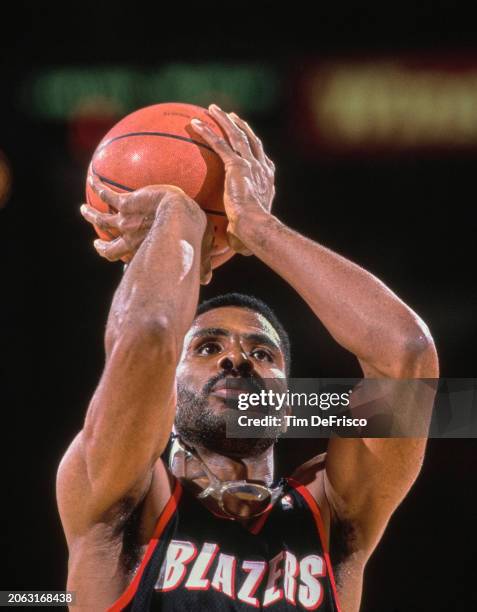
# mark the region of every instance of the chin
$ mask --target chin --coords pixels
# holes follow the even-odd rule
[[[238,410],[238,400],[227,399],[215,396],[210,396],[208,400],[208,405],[214,412],[218,413],[222,416],[228,413],[234,413],[236,419],[236,413]]]
[[[248,459],[260,456],[267,450],[277,442],[273,439],[260,438],[256,439],[229,439],[224,440],[220,451],[215,451],[234,459]]]

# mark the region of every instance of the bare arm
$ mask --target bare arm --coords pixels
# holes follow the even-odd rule
[[[183,338],[193,319],[198,299],[201,257],[206,218],[196,203],[178,191],[149,187],[130,194],[119,196],[105,187],[96,187],[103,199],[120,211],[122,207],[134,206],[134,199],[151,198],[159,201],[152,228],[129,265],[114,296],[108,319],[105,338],[106,362],[102,376],[88,409],[83,429],[71,445],[60,465],[57,484],[58,502],[67,537],[81,533],[94,523],[106,517],[126,498],[134,505],[143,497],[150,484],[154,463],[167,444],[175,413],[175,370],[181,354]],[[115,248],[112,242],[107,248]]]
[[[354,353],[360,361],[365,377],[374,378],[386,377],[399,379],[438,378],[438,362],[435,348],[427,326],[407,306],[373,275],[337,254],[282,225],[277,219],[270,217],[262,222],[247,223],[244,231],[238,234],[245,245],[293,286],[306,301],[334,338],[346,349]],[[352,525],[354,530],[354,547],[367,558],[375,548],[392,513],[405,496],[421,469],[427,438],[333,438],[329,441],[325,470],[310,488],[316,495],[323,486],[333,516]],[[433,396],[432,390],[421,389],[405,404],[400,403],[402,396],[398,389],[388,397],[394,397],[393,409],[397,412],[419,412],[418,419],[430,420]]]
[[[273,183],[273,167],[264,155],[262,144],[247,124],[237,117],[212,108],[211,112],[227,134],[230,144],[219,138],[203,125],[199,132],[222,158],[226,168],[226,203],[230,233],[293,287],[302,297],[338,343],[357,357],[367,378],[438,378],[438,360],[433,340],[425,323],[387,287],[372,274],[322,245],[299,234],[286,226],[270,213],[261,194],[273,189],[264,187],[260,191],[260,184]],[[370,555],[391,515],[414,481],[422,465],[426,439],[332,438],[329,445],[325,469],[309,487],[317,494],[324,489],[334,518],[352,523],[356,533],[356,546],[366,557]],[[420,417],[425,421],[430,419],[433,392],[423,389],[422,402],[409,407],[395,403],[396,412],[417,409],[421,411]]]

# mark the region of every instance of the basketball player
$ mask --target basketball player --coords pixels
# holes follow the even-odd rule
[[[83,428],[73,441],[59,467],[57,486],[58,503],[69,549],[68,589],[77,592],[77,605],[86,610],[250,610],[258,608],[357,612],[360,605],[364,569],[390,518],[420,472],[426,439],[330,438],[327,453],[304,464],[291,479],[280,480],[273,467],[273,438],[237,439],[225,437],[227,383],[236,394],[267,379],[286,379],[290,368],[289,339],[274,315],[262,302],[235,293],[214,299],[197,308],[200,283],[208,283],[216,261],[211,253],[212,233],[203,210],[177,187],[149,186],[129,194],[116,194],[95,177],[92,188],[117,212],[107,214],[82,206],[83,217],[106,231],[119,230],[120,236],[111,242],[95,241],[96,250],[108,260],[131,259],[112,302],[105,335],[106,364],[100,381],[89,406]],[[427,326],[394,293],[367,271],[285,226],[270,212],[274,191],[274,168],[257,137],[243,120],[212,105],[209,110],[228,137],[220,139],[206,125],[193,121],[194,129],[222,159],[226,168],[225,203],[230,243],[239,251],[253,253],[297,291],[340,345],[355,354],[366,378],[438,378],[438,358]],[[169,463],[161,459],[175,425],[175,435]],[[329,545],[335,553],[330,564]]]

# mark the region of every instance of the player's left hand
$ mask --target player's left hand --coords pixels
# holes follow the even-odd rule
[[[243,244],[240,239],[240,222],[246,223],[253,213],[260,212],[270,213],[275,190],[274,183],[275,167],[272,161],[265,154],[262,143],[252,130],[249,125],[234,113],[227,114],[214,104],[209,106],[209,112],[214,119],[221,127],[229,140],[220,137],[204,123],[197,119],[192,119],[191,126],[223,160],[225,167],[225,181],[224,204],[229,223],[227,231],[230,246],[237,252],[247,255],[253,254]]]

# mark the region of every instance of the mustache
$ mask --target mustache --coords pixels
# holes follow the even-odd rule
[[[228,372],[223,372],[211,377],[204,386],[202,390],[202,395],[205,397],[210,393],[215,385],[220,381],[228,378],[232,380],[245,380],[247,389],[251,392],[255,392],[260,393],[260,391],[265,390],[266,386],[263,380],[260,376],[253,374],[246,376],[230,376]]]

